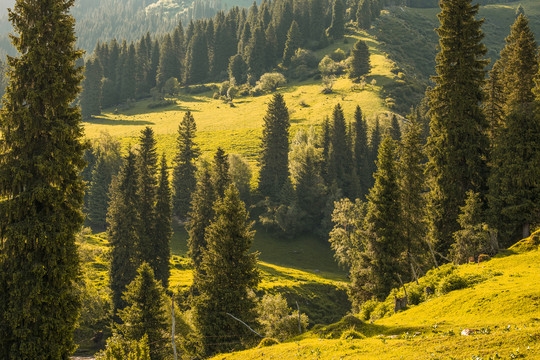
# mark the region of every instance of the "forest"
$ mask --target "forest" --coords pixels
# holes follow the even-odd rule
[[[297,342],[299,357],[303,340],[376,341],[372,336],[408,341],[424,331],[438,337],[437,323],[428,329],[405,326],[398,334],[383,319],[454,297],[453,292],[480,287],[510,277],[534,278],[539,243],[540,195],[540,51],[525,8],[517,6],[498,59],[489,65],[479,5],[467,0],[440,1],[436,63],[430,83],[390,72],[399,86],[383,84],[377,95],[386,98],[383,116],[367,106],[352,105],[332,85],[341,78],[351,82],[350,92],[374,91],[377,81],[369,76],[382,65],[367,34],[392,7],[434,8],[433,2],[423,1],[396,4],[382,0],[277,0],[227,9],[212,5],[184,19],[175,16],[153,28],[140,18],[108,32],[113,40],[101,42],[96,34],[86,39],[97,43],[93,53],[82,56],[75,34],[79,12],[96,8],[73,0],[49,0],[39,5],[29,0],[17,0],[10,14],[18,56],[8,57],[0,123],[0,358],[67,359],[78,346],[99,360],[203,359],[248,349],[259,351],[245,358],[264,358],[264,350]],[[189,110],[186,99],[202,94],[231,109],[265,95],[261,130],[254,159],[221,148],[206,152],[199,129],[202,111]],[[324,242],[343,271],[340,285],[313,271],[312,296],[306,299],[300,273],[296,279],[282,270],[276,287],[269,287],[269,265],[252,249],[259,232],[288,243],[307,236],[313,247]],[[509,343],[532,344],[539,336],[534,284],[513,310],[531,330],[515,339],[497,322],[471,332],[491,337],[484,350],[491,357],[497,337]],[[286,88],[306,86],[316,80],[324,97],[338,99],[335,105],[325,107],[321,122],[299,127]],[[138,125],[136,135],[123,139],[105,132],[94,138],[85,137],[85,125],[105,123],[110,113],[121,117],[142,107],[149,120]],[[173,143],[165,153],[152,121],[172,106],[181,108]],[[132,15],[151,4],[135,1],[109,6]],[[184,233],[186,252],[179,257],[172,243]],[[331,307],[342,303],[338,289],[346,289],[345,312]],[[329,320],[332,311],[349,314],[338,322]],[[444,338],[456,335],[443,320]],[[508,276],[504,261],[514,264],[515,272]],[[312,359],[321,355],[319,349],[310,351]],[[104,29],[112,17],[102,16]],[[320,299],[327,295],[329,308]],[[337,355],[332,349],[323,358]],[[171,15],[162,11],[156,19]],[[300,107],[312,106],[297,100]]]

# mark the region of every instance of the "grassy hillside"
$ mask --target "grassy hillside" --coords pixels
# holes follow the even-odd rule
[[[495,258],[487,262],[459,266],[452,274],[474,280],[468,287],[442,295],[437,292],[421,304],[373,322],[364,322],[350,315],[336,324],[325,327],[319,327],[287,343],[232,354],[220,355],[214,359],[240,360],[245,359],[294,359],[298,358],[321,359],[507,359],[521,358],[534,359],[540,358],[540,231],[519,246],[502,253]],[[464,329],[472,330],[470,335],[461,335]],[[534,250],[521,253],[517,251]]]

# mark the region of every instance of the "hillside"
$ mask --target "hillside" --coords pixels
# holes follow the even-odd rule
[[[538,281],[540,266],[539,232],[487,262],[463,265],[452,271],[455,276],[469,280],[469,284],[465,289],[451,291],[441,296],[438,291],[424,302],[392,315],[369,323],[349,316],[336,324],[325,327],[319,327],[289,342],[278,345],[218,356],[213,359],[294,359],[299,358],[322,359],[489,359],[527,358],[531,359],[540,357],[540,289]],[[419,279],[421,284],[428,278],[438,272],[430,272],[427,277]],[[470,335],[461,335],[466,328]],[[440,273],[448,271],[448,265],[446,269],[441,268]],[[412,284],[406,284],[410,290]],[[353,329],[357,332],[347,331]]]

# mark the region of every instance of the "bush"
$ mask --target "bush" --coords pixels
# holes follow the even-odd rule
[[[171,105],[175,105],[177,101],[169,99],[167,100],[155,101],[148,104],[147,107],[149,109],[153,109],[170,106]]]
[[[411,286],[408,290],[408,303],[411,305],[417,305],[424,301],[425,299],[425,292],[424,287],[423,287],[419,285]]]
[[[330,58],[327,54],[320,62],[318,66],[319,71],[324,75],[328,76],[329,75],[338,75],[343,73],[347,67],[344,62],[336,62]]]
[[[333,77],[329,76],[325,76],[322,80],[322,88],[321,92],[324,94],[328,94],[332,93],[333,89],[333,85],[335,80]]]
[[[443,278],[439,285],[438,290],[440,294],[445,294],[451,291],[466,288],[468,284],[467,280],[457,274],[450,274]]]
[[[279,294],[275,295],[265,295],[258,305],[257,309],[259,322],[263,327],[264,334],[268,337],[275,338],[282,341],[297,335],[299,335],[298,318],[298,310],[291,313],[286,300]],[[300,314],[300,320],[302,331],[306,330],[308,323],[308,317],[304,314]]]
[[[344,332],[343,332],[340,338],[340,339],[344,340],[363,339],[365,338],[365,335],[353,329],[350,329]]]
[[[184,92],[187,94],[199,94],[207,92],[214,90],[218,90],[216,86],[198,85],[193,85],[184,88]]]
[[[340,63],[338,62],[344,61],[347,57],[346,53],[341,49],[339,48],[337,49],[328,56],[334,61]]]
[[[379,302],[373,299],[365,302],[364,302],[360,308],[359,314],[361,319],[365,320],[363,321],[367,321],[370,319],[373,312],[377,306]]]
[[[282,86],[287,83],[285,76],[280,73],[275,72],[273,73],[266,73],[261,76],[254,90],[255,91],[267,92],[271,92],[276,91],[278,87]]]
[[[223,81],[225,82],[221,83],[219,90],[219,95],[223,96],[227,96],[228,91],[231,86],[231,83],[228,81]]]
[[[163,86],[163,93],[171,95],[177,95],[180,89],[180,85],[177,79],[173,77],[172,77],[167,80]]]
[[[370,320],[375,320],[380,319],[384,317],[393,313],[393,303],[387,302],[379,302],[371,314]]]
[[[318,62],[317,58],[316,57],[312,51],[304,49],[297,49],[295,55],[292,57],[291,62],[291,66],[293,67],[297,67],[303,65],[309,68],[317,68]]]
[[[123,360],[127,359],[132,360],[150,360],[148,341],[146,334],[140,341],[124,339],[120,334],[115,334],[110,338],[108,339],[106,349],[98,353],[95,360]]]
[[[257,347],[257,348],[261,348],[275,345],[279,344],[279,341],[273,338],[264,338],[259,344]]]

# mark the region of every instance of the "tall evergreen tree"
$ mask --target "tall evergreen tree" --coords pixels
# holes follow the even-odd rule
[[[247,66],[243,59],[241,55],[237,54],[230,58],[229,62],[228,71],[230,81],[235,85],[240,85],[245,83],[246,79],[245,75]]]
[[[503,81],[500,67],[496,63],[492,70],[489,72],[489,76],[484,85],[483,91],[484,89],[485,99],[483,105],[484,114],[485,114],[488,125],[488,133],[491,143],[493,143],[497,132],[503,122],[504,116],[504,109],[505,99]]]
[[[260,172],[258,189],[261,195],[277,200],[282,189],[289,177],[288,163],[289,141],[288,139],[290,126],[288,110],[281,94],[274,94],[268,106],[267,112],[263,119],[264,123],[261,154],[260,161],[261,168]]]
[[[169,265],[171,253],[170,248],[170,243],[172,236],[172,214],[171,191],[169,181],[169,176],[167,162],[164,153],[161,160],[158,183],[156,204],[155,209],[156,213],[155,228],[155,238],[154,245],[156,250],[155,269],[155,278],[160,281],[166,289],[169,284],[169,280],[170,272]]]
[[[75,282],[80,271],[75,235],[83,223],[82,205],[85,188],[79,173],[84,169],[81,118],[80,110],[73,105],[82,79],[81,69],[75,65],[83,52],[75,50],[74,19],[69,12],[74,0],[51,0],[44,2],[17,0],[9,15],[14,31],[12,42],[19,53],[19,57],[8,57],[10,83],[6,90],[0,120],[1,157],[0,164],[0,359],[67,359],[74,350],[73,335],[78,315],[79,301],[75,289]]]
[[[247,47],[245,49],[245,54],[246,62],[248,70],[248,74],[253,80],[257,80],[264,72],[265,66],[265,55],[266,51],[265,46],[265,34],[261,26],[256,26]]]
[[[101,114],[102,83],[103,77],[103,69],[98,58],[93,58],[86,61],[85,72],[85,78],[82,84],[82,90],[80,99],[81,111],[84,120],[92,117],[92,116]]]
[[[160,90],[168,80],[176,75],[177,75],[177,65],[178,61],[172,40],[171,35],[166,35],[162,43],[160,48],[159,65],[157,69],[156,80],[156,85]],[[181,81],[182,79],[177,78],[178,81]]]
[[[120,96],[121,100],[135,99],[136,91],[137,87],[136,76],[136,51],[134,45],[130,44],[124,56],[124,61],[121,67],[120,92]]]
[[[345,197],[351,197],[355,195],[352,191],[351,181],[352,167],[352,154],[350,145],[348,141],[347,127],[342,108],[340,104],[337,104],[334,109],[332,119],[332,129],[331,133],[328,168],[328,175],[329,185],[334,182],[342,190]]]
[[[175,77],[179,82],[182,81],[183,70],[182,65],[182,61],[185,57],[184,44],[185,41],[183,27],[180,20],[173,33],[172,39],[172,43],[175,56],[175,63],[173,64],[174,72],[173,77]]]
[[[367,195],[370,187],[371,170],[369,164],[369,146],[367,136],[367,123],[362,114],[361,108],[357,106],[355,111],[354,118],[354,163],[359,180],[359,190],[358,196],[362,199]]]
[[[195,191],[196,183],[196,160],[200,153],[199,149],[195,143],[196,124],[193,115],[188,111],[184,116],[182,121],[179,126],[177,138],[177,152],[174,160],[173,177],[173,207],[174,215],[181,219],[185,219],[189,211],[192,193]]]
[[[360,257],[359,263],[353,268],[351,272],[354,289],[353,296],[354,302],[359,302],[367,300],[374,296],[381,300],[386,298],[392,288],[399,285],[397,274],[402,273],[400,257],[404,247],[400,226],[400,195],[396,159],[396,152],[394,142],[387,133],[380,147],[375,178],[375,184],[368,197],[369,203],[365,223],[365,233],[363,241],[365,248]]]
[[[207,79],[209,72],[209,62],[207,40],[203,30],[197,28],[187,48],[185,64],[185,80],[187,84],[200,83]]]
[[[344,4],[342,0],[334,0],[332,11],[332,19],[330,27],[327,30],[328,36],[329,36],[337,40],[343,38],[345,31],[345,8]]]
[[[401,141],[402,134],[401,131],[400,125],[396,115],[392,115],[391,124],[389,130],[390,135],[393,140],[398,142]]]
[[[369,29],[371,25],[371,1],[369,0],[359,0],[358,6],[357,9],[356,18],[357,24],[359,29],[368,30],[370,30]]]
[[[222,148],[218,148],[215,154],[214,158],[214,162],[212,168],[212,182],[217,198],[222,198],[224,195],[226,190],[229,186],[231,182],[229,171],[229,164],[227,155]]]
[[[257,266],[257,255],[249,252],[253,242],[254,233],[251,229],[252,224],[244,205],[240,200],[238,190],[231,184],[225,193],[224,198],[216,204],[216,218],[207,229],[206,238],[208,245],[208,250],[203,257],[203,264],[204,272],[195,273],[194,282],[200,290],[200,295],[194,300],[194,322],[202,342],[204,355],[210,355],[219,352],[224,352],[234,348],[230,343],[240,342],[250,339],[252,335],[246,327],[227,314],[230,314],[249,324],[253,324],[255,320],[255,303],[248,290],[257,288],[259,277]],[[216,345],[216,338],[223,339],[222,344]]]
[[[140,264],[139,245],[139,239],[140,217],[137,209],[140,203],[138,193],[136,157],[130,150],[124,161],[122,169],[111,185],[111,200],[107,216],[108,228],[108,236],[111,247],[110,285],[112,292],[112,299],[114,312],[125,307],[125,302],[121,299],[127,285],[135,278],[137,269]]]
[[[150,70],[151,53],[150,52],[151,49],[148,49],[148,43],[144,35],[137,44],[136,49],[136,97],[140,98],[147,94],[149,94],[151,87],[149,87],[148,78],[148,74]]]
[[[371,132],[369,148],[369,154],[368,164],[370,168],[369,181],[369,188],[370,190],[374,183],[374,174],[377,169],[376,160],[377,160],[380,143],[381,143],[382,135],[380,127],[379,119],[377,119],[374,127]]]
[[[155,245],[155,241],[156,211],[155,207],[157,192],[157,165],[158,159],[156,146],[156,142],[153,131],[149,126],[141,131],[139,139],[139,148],[137,156],[138,188],[139,204],[137,207],[140,217],[139,242],[142,260],[149,263],[152,268],[157,272],[157,249]]]
[[[350,70],[349,77],[353,79],[358,79],[363,76],[368,74],[371,70],[370,55],[368,47],[363,40],[358,40],[355,44],[351,52],[352,59],[350,65]]]
[[[127,286],[122,299],[126,303],[126,307],[120,311],[119,315],[122,322],[120,329],[126,339],[136,340],[140,340],[147,336],[151,360],[161,360],[167,358],[168,352],[166,347],[168,335],[168,325],[165,310],[165,297],[164,290],[160,281],[155,279],[153,270],[147,263],[143,263],[137,270],[137,275],[131,283]]]
[[[296,51],[302,44],[302,34],[300,33],[300,29],[297,22],[293,21],[289,30],[287,34],[287,38],[284,51],[282,60],[284,66],[289,66],[291,59],[294,55]]]
[[[459,209],[464,203],[468,189],[485,194],[487,173],[486,159],[488,154],[487,123],[480,107],[482,99],[482,84],[484,80],[486,61],[482,59],[486,52],[486,48],[481,42],[483,34],[480,28],[484,21],[475,19],[478,12],[478,5],[472,5],[470,0],[456,0],[440,2],[442,12],[438,15],[441,25],[437,30],[441,50],[437,56],[437,74],[434,78],[437,87],[429,92],[431,112],[431,133],[428,143],[428,152],[429,160],[428,167],[430,194],[430,238],[434,241],[439,252],[445,255],[453,241],[453,233],[459,229],[457,221]]]

